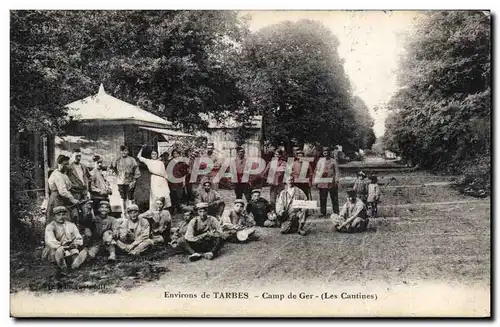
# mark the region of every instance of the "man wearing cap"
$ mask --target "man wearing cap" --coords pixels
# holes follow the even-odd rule
[[[97,155],[93,156],[94,165],[94,169],[90,173],[90,197],[93,203],[94,212],[97,216],[101,201],[109,201],[109,197],[112,193],[111,187],[109,183],[106,179],[103,174],[103,160],[101,156]]]
[[[361,232],[366,230],[369,220],[367,217],[366,207],[362,200],[357,198],[355,190],[349,190],[347,193],[347,200],[342,209],[339,215],[334,213],[330,217],[336,231],[341,232],[345,232],[349,233],[354,232]]]
[[[225,208],[225,204],[222,198],[219,193],[211,188],[211,182],[207,180],[203,182],[203,188],[199,190],[195,200],[195,204],[202,203],[208,203],[208,214],[220,218],[223,213]]]
[[[305,226],[307,215],[307,210],[298,208],[294,208],[294,201],[299,200],[307,200],[307,197],[303,191],[294,185],[294,180],[293,176],[289,176],[286,181],[286,188],[280,194],[276,206],[276,212],[281,222],[281,228],[280,232],[283,234],[298,233],[301,235],[306,235]]]
[[[198,203],[196,207],[198,215],[189,221],[184,237],[179,244],[189,255],[189,261],[195,261],[203,257],[209,261],[218,255],[219,251],[223,244],[222,236],[222,232],[219,221],[214,217],[208,215],[208,203]]]
[[[89,195],[90,173],[87,167],[81,164],[81,151],[78,147],[77,149],[73,149],[72,156],[72,162],[69,167],[68,172],[68,176],[72,184],[71,191],[73,197],[80,201],[88,199]]]
[[[353,189],[356,193],[356,197],[361,200],[365,203],[368,195],[368,185],[369,183],[364,172],[360,171],[357,174],[357,178],[353,186]]]
[[[57,159],[57,168],[53,171],[48,179],[48,185],[50,193],[47,206],[47,212],[46,225],[53,221],[54,217],[54,208],[58,206],[72,207],[75,208],[71,214],[71,218],[77,215],[75,205],[80,202],[74,197],[70,191],[72,186],[72,184],[69,178],[66,174],[69,168],[69,160],[70,158],[64,155],[59,155]]]
[[[306,195],[308,199],[311,199],[310,188],[311,190],[311,180],[313,173],[312,167],[309,162],[305,163],[308,164],[308,168],[306,172],[305,181],[300,180],[300,173],[303,165],[305,164],[302,158],[304,158],[304,151],[297,148],[294,161],[292,165],[292,170],[291,174],[294,178],[295,182],[295,186],[301,189]]]
[[[281,192],[284,188],[284,182],[283,180],[286,168],[287,163],[285,159],[285,153],[281,150],[276,150],[272,159],[266,166],[266,167],[260,176],[267,178],[267,182],[270,186],[270,200],[271,204],[274,208],[276,204],[277,198]],[[269,176],[269,172],[274,173],[274,176]]]
[[[83,248],[83,239],[76,225],[69,220],[69,212],[67,208],[63,206],[58,206],[53,209],[54,219],[45,227],[45,247],[42,254],[42,258],[57,264],[58,268],[64,270],[68,270],[68,264],[70,264],[71,269],[76,269],[87,259],[87,250]]]
[[[247,205],[246,211],[253,216],[254,219],[257,226],[264,226],[265,221],[268,219],[268,215],[274,210],[267,200],[261,196],[261,189],[253,189],[252,192],[252,196],[251,200]]]
[[[139,167],[136,160],[129,155],[129,150],[127,146],[124,145],[120,146],[121,157],[112,163],[109,168],[115,173],[116,177],[116,183],[118,187],[119,192],[122,199],[122,215],[125,216],[125,208],[129,205],[134,201],[134,194],[137,180],[141,175]]]
[[[184,207],[183,215],[183,219],[179,222],[178,226],[171,229],[171,240],[169,244],[174,248],[179,248],[179,244],[185,241],[184,236],[186,233],[189,222],[193,219],[193,213],[191,209],[185,208]]]
[[[236,170],[237,176],[237,183],[234,184],[234,188],[235,194],[237,199],[242,199],[243,195],[244,195],[248,203],[251,197],[251,189],[250,180],[246,181],[243,181],[243,178],[245,170],[251,167],[247,167],[247,160],[245,156],[245,150],[241,147],[237,147]]]
[[[109,201],[100,201],[99,208],[98,210],[99,214],[95,218],[94,223],[95,221],[94,239],[98,244],[102,243],[109,254],[108,261],[116,261],[116,240],[118,240],[121,221],[109,215],[110,211],[111,211]],[[93,254],[89,249],[89,255]]]
[[[172,220],[170,212],[165,207],[165,198],[162,197],[155,200],[155,210],[149,210],[139,215],[139,219],[144,218],[148,220],[150,227],[151,233],[150,237],[155,245],[166,245],[170,240],[170,234],[171,224]]]
[[[132,204],[127,209],[128,218],[122,221],[118,234],[120,235],[116,242],[119,248],[123,251],[134,256],[139,255],[153,246],[153,242],[150,238],[150,226],[147,220],[143,218],[139,218],[139,209],[136,204]]]
[[[241,199],[236,199],[234,203],[234,208],[226,215],[222,217],[221,226],[224,233],[224,239],[233,242],[246,241],[247,238],[254,239],[258,239],[255,227],[256,223],[252,214],[245,212],[244,208],[246,203]]]
[[[318,183],[317,186],[319,190],[320,206],[320,211],[322,216],[326,216],[327,198],[329,194],[331,199],[333,212],[338,214],[339,210],[338,191],[340,175],[337,162],[334,157],[332,159],[330,151],[327,147],[323,147],[323,158],[321,158],[316,167],[317,170],[320,169],[322,170],[315,173],[315,177],[320,176],[324,179],[328,179],[330,181],[326,182]],[[321,166],[321,162],[323,162],[323,166]]]
[[[221,166],[221,164],[218,157],[217,156],[214,152],[214,143],[209,143],[207,144],[206,157],[208,157],[211,161],[213,166],[212,167],[212,171],[207,174],[206,177],[208,181],[212,182],[212,188],[214,191],[218,191],[219,187],[219,183],[213,182],[214,178],[217,174]]]

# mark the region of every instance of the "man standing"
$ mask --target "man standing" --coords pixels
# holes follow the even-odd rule
[[[219,187],[219,183],[213,182],[214,178],[217,174],[221,166],[219,159],[214,151],[214,144],[212,143],[208,143],[207,148],[206,156],[211,160],[213,166],[212,167],[212,171],[206,175],[208,179],[208,181],[212,182],[212,188],[214,191],[218,191]]]
[[[135,256],[139,255],[154,245],[152,240],[150,238],[150,225],[146,219],[138,217],[139,213],[139,209],[136,204],[132,204],[127,209],[128,218],[123,221],[118,232],[119,238],[116,243],[121,250],[131,255]]]
[[[295,200],[307,200],[307,197],[303,191],[294,185],[294,178],[291,176],[286,179],[286,188],[280,194],[276,206],[276,212],[281,222],[281,234],[299,233],[301,235],[306,235],[305,225],[307,217],[307,212],[306,210],[294,207]]]
[[[103,159],[99,155],[95,155],[93,159],[94,163],[94,169],[90,173],[90,197],[93,203],[94,214],[97,216],[101,201],[109,201],[109,197],[112,193],[111,187],[109,183],[105,178],[103,174]]]
[[[252,214],[245,212],[244,208],[245,204],[242,199],[236,199],[234,203],[234,208],[230,211],[228,215],[223,217],[221,224],[222,229],[224,233],[224,239],[225,239],[231,242],[241,242],[245,241],[249,238],[253,240],[258,239],[255,227],[256,223]]]
[[[189,259],[191,261],[196,261],[203,257],[208,260],[211,260],[219,254],[219,251],[223,244],[221,227],[219,221],[214,217],[208,215],[208,203],[198,203],[196,206],[198,215],[188,223],[186,232],[183,239],[180,241],[179,246],[183,248],[186,252],[190,254]]]
[[[110,169],[115,172],[116,177],[116,181],[122,202],[121,208],[123,218],[125,215],[125,208],[135,202],[134,198],[134,194],[137,180],[141,175],[137,161],[133,158],[129,156],[129,150],[127,146],[123,145],[119,147],[121,152],[121,157],[111,164]]]
[[[71,269],[77,269],[87,259],[87,249],[82,249],[83,243],[83,239],[76,225],[70,221],[68,221],[69,216],[69,212],[67,208],[63,206],[58,206],[53,209],[54,219],[45,227],[45,247],[42,254],[42,258],[57,264],[58,268],[64,271],[68,269],[68,263],[71,265]]]
[[[362,200],[357,198],[355,190],[349,190],[347,193],[347,200],[342,209],[340,215],[334,214],[331,215],[331,219],[334,225],[334,228],[339,232],[345,232],[349,233],[354,232],[361,232],[366,230],[369,220],[366,214],[366,207]]]
[[[245,170],[251,167],[247,167],[247,160],[245,156],[245,151],[242,147],[238,147],[237,150],[236,166],[237,178],[237,183],[234,184],[234,188],[236,199],[242,199],[243,195],[244,195],[248,203],[251,197],[251,188],[250,181],[243,181],[243,178]]]
[[[322,178],[330,180],[328,182],[318,183],[317,186],[319,190],[320,204],[320,210],[322,216],[326,216],[327,198],[329,194],[331,199],[333,212],[338,214],[339,210],[338,193],[339,182],[340,176],[337,162],[334,157],[333,159],[329,150],[326,146],[323,150],[323,158],[318,163],[317,170],[320,169],[322,170],[316,173],[315,177],[321,176]],[[321,166],[321,161],[323,161],[323,166]]]
[[[311,198],[311,180],[313,173],[312,167],[309,162],[305,163],[302,158],[304,158],[304,151],[298,149],[296,152],[296,156],[292,166],[292,175],[296,181],[295,185],[303,191],[306,195],[309,201]],[[308,167],[306,173],[305,180],[300,180],[300,173],[303,165],[308,164]]]
[[[284,182],[283,180],[286,168],[286,164],[285,155],[282,150],[275,150],[273,159],[267,164],[266,169],[262,172],[262,176],[267,178],[267,182],[269,183],[270,187],[270,202],[274,209],[278,196],[284,188]],[[275,165],[275,171],[273,171],[272,165]],[[275,174],[270,177],[269,174],[270,172]]]
[[[211,188],[211,182],[207,180],[203,183],[203,187],[198,193],[196,197],[195,203],[208,203],[208,214],[215,217],[220,218],[223,213],[225,208],[225,204],[222,198],[219,193]]]
[[[90,180],[90,174],[88,168],[81,163],[81,152],[79,148],[73,149],[72,156],[72,162],[69,167],[68,176],[71,182],[71,192],[74,198],[81,202],[90,198],[89,188]],[[86,215],[88,212],[84,211],[82,215]],[[86,207],[82,207],[82,209],[86,210]],[[78,217],[78,222],[81,218],[83,217]]]
[[[274,210],[268,201],[261,196],[261,189],[253,189],[252,192],[252,196],[251,200],[247,205],[246,211],[254,217],[257,226],[264,226],[264,222],[268,219],[268,215]]]

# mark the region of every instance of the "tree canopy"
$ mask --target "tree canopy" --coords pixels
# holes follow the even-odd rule
[[[358,145],[357,124],[364,116],[360,98],[352,98],[350,82],[343,68],[343,63],[338,53],[339,40],[328,29],[318,22],[307,20],[301,20],[297,22],[286,22],[266,27],[249,36],[243,43],[241,59],[244,63],[241,74],[244,81],[243,91],[251,101],[248,105],[249,112],[255,112],[263,115],[264,137],[267,142],[274,144],[294,138],[299,142],[321,143],[325,145],[343,144],[347,147]],[[359,111],[354,110],[355,105],[359,107]]]
[[[452,11],[450,12],[429,12],[415,27],[415,33],[409,36],[406,43],[406,53],[401,61],[399,75],[400,90],[394,95],[389,104],[390,114],[386,121],[385,143],[392,149],[428,168],[446,168],[484,156],[490,157],[490,125],[491,103],[490,68],[490,27],[491,19],[488,13],[469,11]]]

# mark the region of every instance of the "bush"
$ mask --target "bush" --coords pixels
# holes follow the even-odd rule
[[[454,172],[461,174],[461,177],[455,182],[454,186],[463,194],[483,198],[489,196],[491,193],[491,158],[488,156],[484,156],[470,162],[464,163],[454,168]]]

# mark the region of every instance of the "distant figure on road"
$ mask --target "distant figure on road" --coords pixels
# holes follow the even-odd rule
[[[356,193],[357,198],[362,200],[365,204],[367,199],[368,193],[368,183],[366,179],[366,174],[361,171],[357,173],[357,178],[353,186],[353,189]]]
[[[356,197],[356,192],[353,190],[349,190],[347,193],[347,200],[343,207],[339,215],[334,213],[330,217],[334,225],[335,230],[339,232],[345,232],[349,233],[356,232],[361,232],[366,230],[369,220],[367,217],[366,208],[364,202]]]
[[[373,217],[373,218],[377,217],[377,210],[378,203],[380,200],[380,188],[378,184],[378,181],[377,176],[371,176],[370,179],[371,181],[368,187],[367,205],[368,213],[369,217]]]

